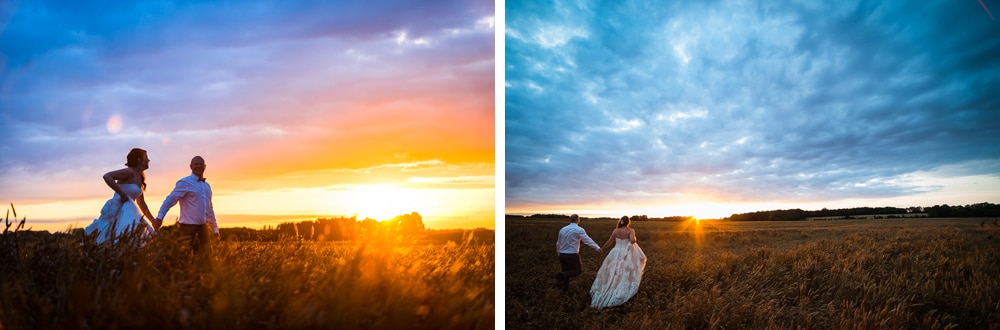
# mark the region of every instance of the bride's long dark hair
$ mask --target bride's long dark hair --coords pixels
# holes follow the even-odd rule
[[[630,220],[628,216],[623,216],[619,222],[616,228],[628,227],[630,224]]]
[[[147,155],[147,151],[143,149],[139,148],[132,148],[126,157],[126,167],[138,167],[140,162],[144,155]],[[140,171],[141,179],[141,187],[143,191],[146,189],[146,185],[145,181],[146,177],[144,171]]]

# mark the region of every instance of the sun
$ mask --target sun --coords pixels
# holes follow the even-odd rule
[[[728,205],[717,203],[697,201],[667,205],[641,206],[635,209],[625,211],[626,214],[635,214],[635,212],[642,212],[639,214],[647,214],[652,217],[660,217],[677,216],[690,217],[695,220],[702,221],[700,220],[719,219],[729,216],[726,212],[730,211]]]
[[[426,194],[421,194],[419,190],[409,189],[392,184],[370,184],[357,186],[352,190],[350,207],[356,214],[358,219],[370,218],[381,221],[391,219],[396,216],[416,212],[420,213],[425,212],[428,205]]]
[[[681,205],[686,214],[690,215],[697,221],[712,219],[718,219],[723,218],[731,214],[728,205],[719,203],[705,202],[695,202]]]

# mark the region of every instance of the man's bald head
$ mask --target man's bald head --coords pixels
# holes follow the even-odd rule
[[[191,161],[190,166],[192,173],[200,178],[203,178],[204,173],[206,166],[204,159],[200,156],[194,156]]]

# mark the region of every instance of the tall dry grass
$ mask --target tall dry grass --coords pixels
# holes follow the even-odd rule
[[[600,311],[589,310],[589,288],[604,257],[588,248],[581,249],[585,272],[571,282],[568,296],[556,289],[551,276],[560,269],[554,251],[555,234],[566,221],[507,220],[506,225],[506,326],[515,329],[549,329],[554,328],[603,329],[632,328],[643,329],[906,329],[1000,329],[1000,228],[980,226],[980,220],[930,220],[911,220],[769,223],[695,222],[633,222],[638,241],[649,259],[638,294],[624,305]],[[604,243],[615,222],[585,222],[581,224],[598,243]]]
[[[414,245],[401,238],[386,238],[349,243],[316,243],[299,241],[263,242],[217,242],[208,257],[195,257],[185,242],[170,234],[162,234],[143,245],[128,237],[114,245],[98,245],[83,236],[64,234],[43,235],[7,230],[0,238],[4,252],[0,257],[0,329],[76,328],[139,328],[254,329],[331,328],[438,329],[442,328],[493,329],[494,313],[494,246],[471,240],[433,244]]]

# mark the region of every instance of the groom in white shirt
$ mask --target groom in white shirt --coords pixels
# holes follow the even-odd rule
[[[219,231],[212,202],[212,191],[204,176],[206,165],[204,159],[200,156],[195,156],[191,161],[190,166],[192,174],[177,181],[174,189],[166,198],[160,208],[156,220],[160,225],[170,208],[180,201],[179,230],[183,236],[189,238],[192,249],[196,254],[203,247],[208,247],[210,231],[213,237],[218,239]]]
[[[582,272],[582,261],[579,255],[580,243],[582,241],[587,245],[602,253],[601,247],[594,242],[586,233],[584,229],[578,225],[579,221],[579,216],[573,213],[570,217],[570,223],[559,231],[558,238],[556,244],[562,271],[554,275],[564,293],[568,291],[568,281]]]

